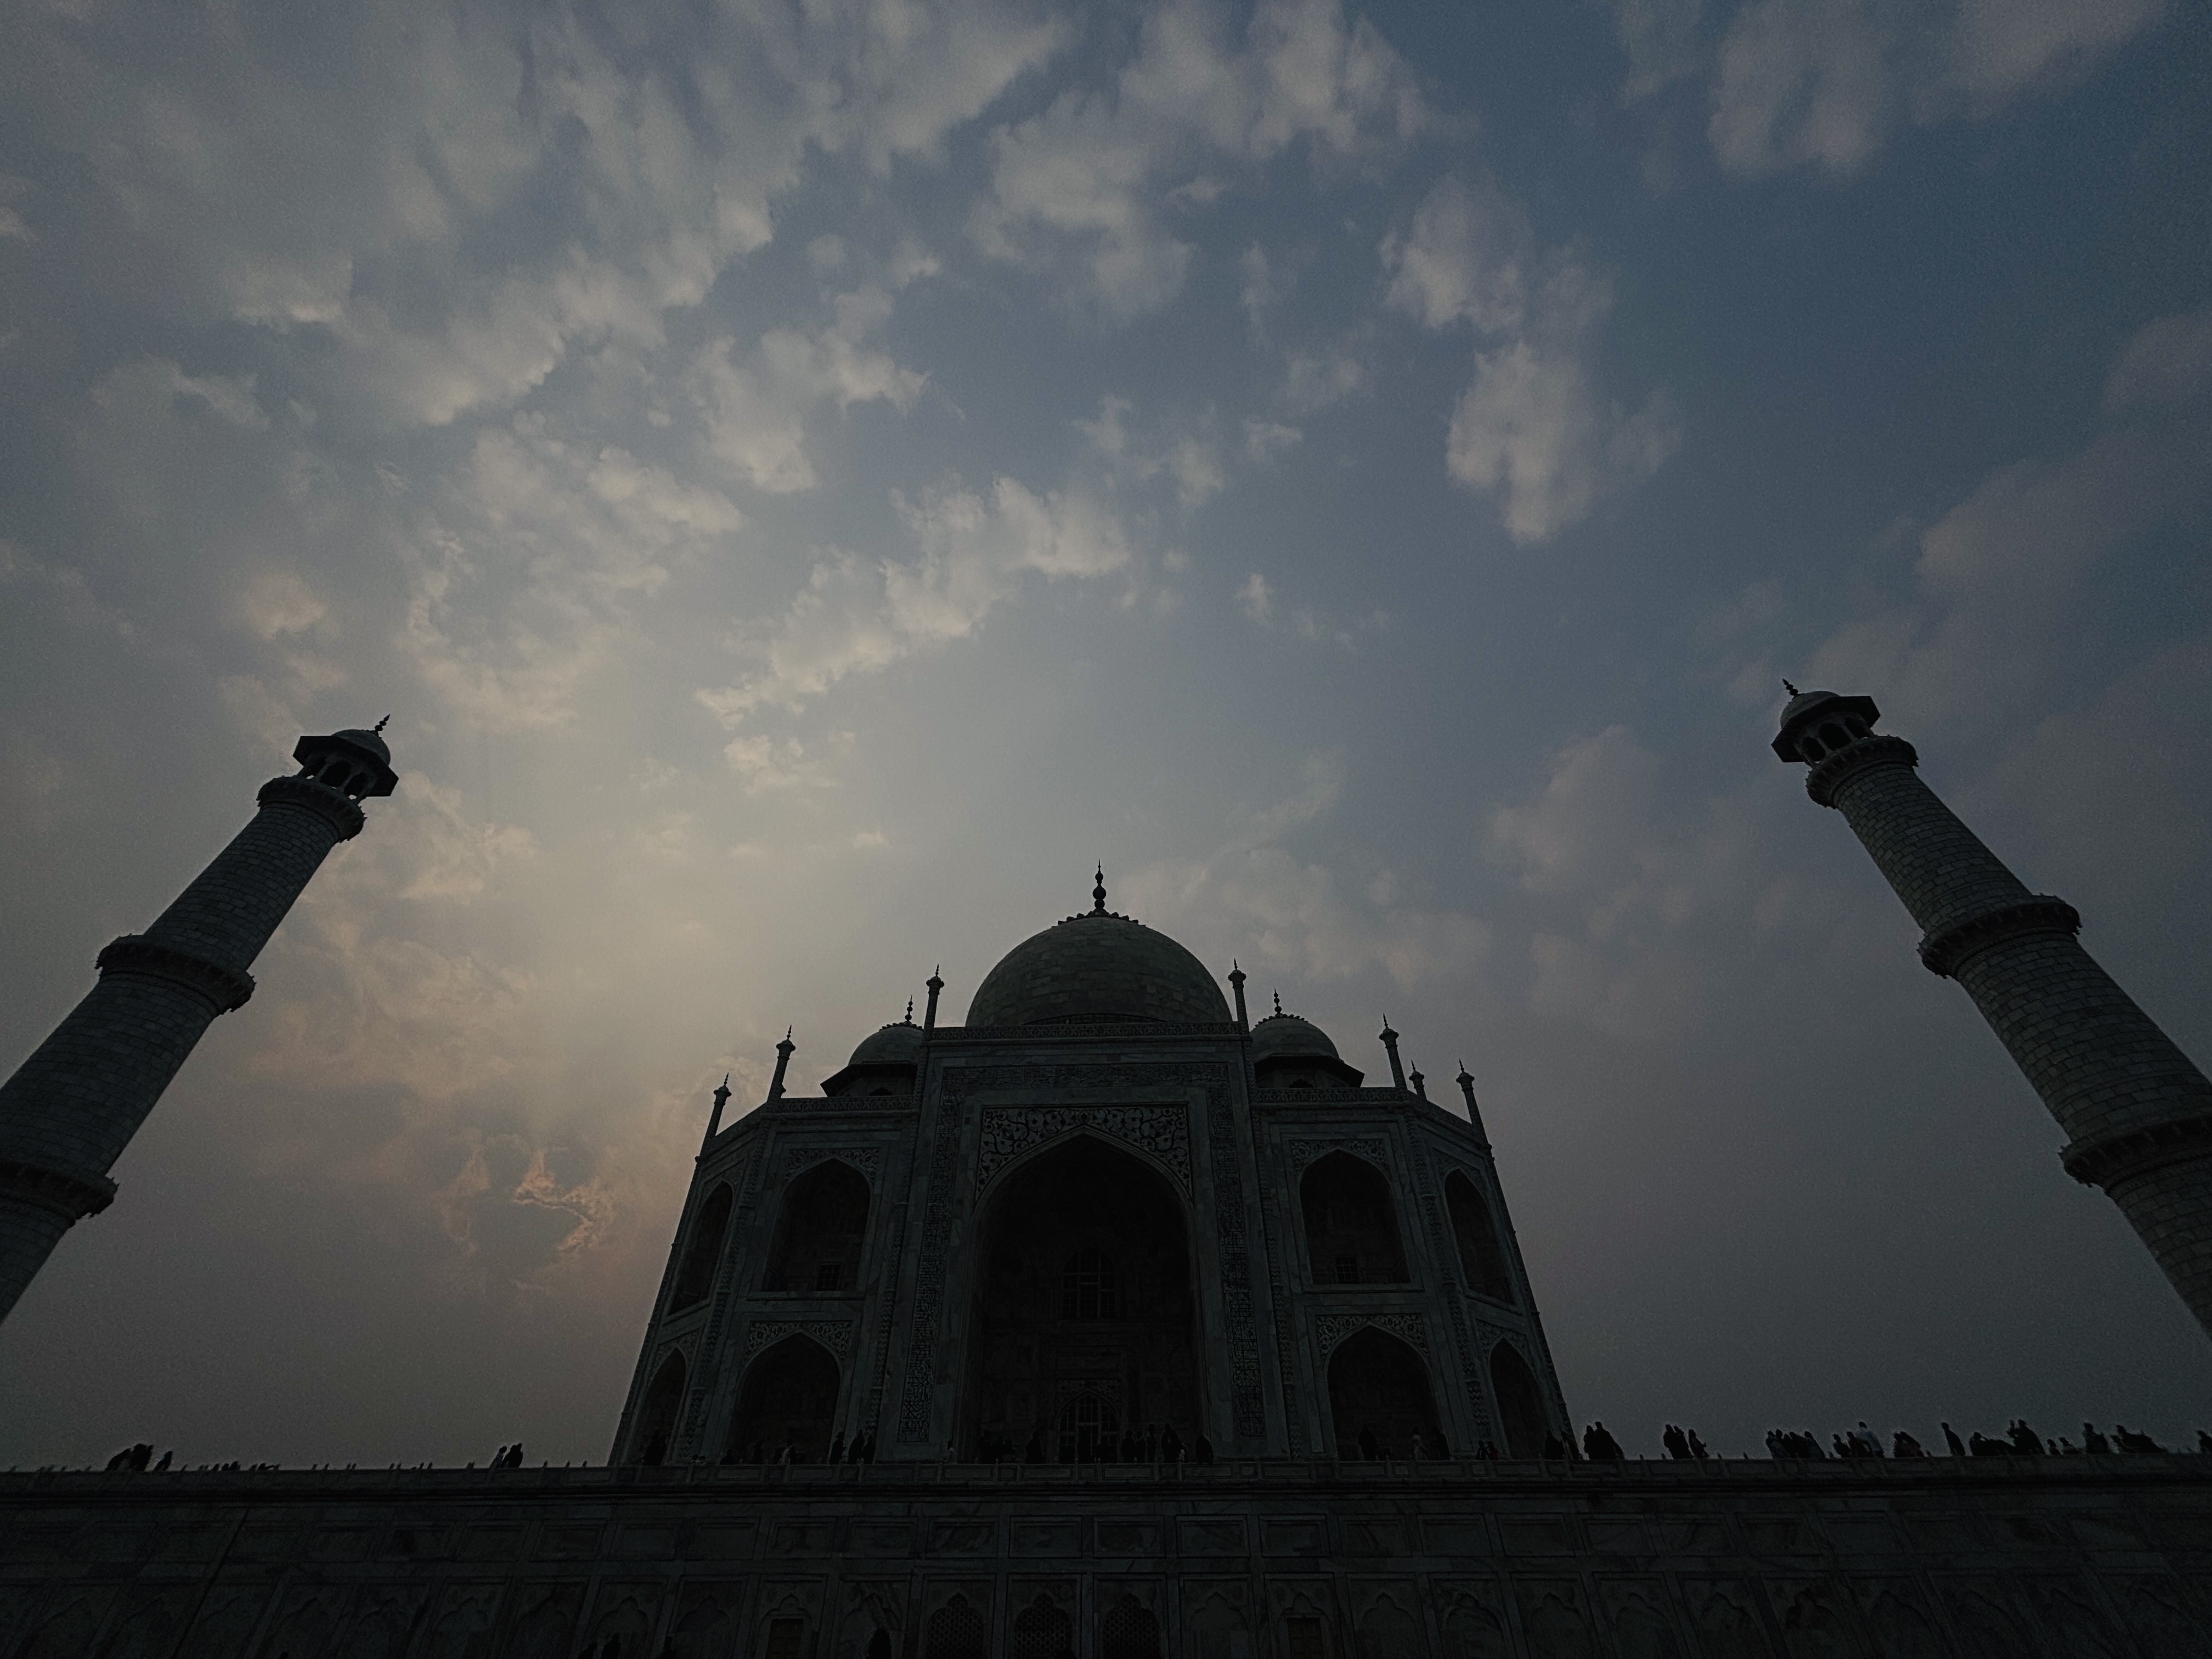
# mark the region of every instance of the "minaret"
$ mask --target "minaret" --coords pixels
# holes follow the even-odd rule
[[[80,1218],[103,1211],[116,1192],[107,1173],[213,1019],[245,1004],[255,988],[247,969],[331,849],[364,828],[362,799],[392,794],[398,780],[378,727],[301,738],[295,750],[300,773],[271,780],[258,792],[258,813],[143,934],[118,937],[98,954],[99,982],[3,1085],[0,1084],[0,1320],[4,1318],[66,1231]]]
[[[1840,811],[1923,932],[1918,955],[1929,970],[1961,984],[2069,1138],[2060,1156],[2069,1175],[2106,1190],[2134,1226],[2201,1324],[2212,1334],[2212,1085],[2076,942],[2080,915],[2062,899],[2031,893],[1916,775],[1917,752],[1907,741],[1872,730],[1880,714],[1871,698],[1795,690],[1772,747],[1782,759],[1809,763],[1807,790],[1815,802]]]
[[[1386,1048],[1395,1087],[1401,1092],[1406,1091],[1407,1081],[1397,1046],[1400,1034],[1390,1027],[1386,1014],[1379,1039]]]

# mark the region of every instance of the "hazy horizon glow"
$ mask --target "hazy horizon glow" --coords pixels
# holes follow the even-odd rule
[[[2081,908],[2086,945],[2200,1063],[2212,1060],[2212,643],[2204,537],[2212,506],[2212,20],[2159,0],[1983,0],[1905,17],[1861,0],[1602,0],[1588,7],[727,0],[688,9],[437,0],[337,10],[34,0],[0,18],[0,1066],[14,1066],[87,988],[100,945],[149,921],[239,826],[297,736],[391,715],[400,789],[325,868],[123,1161],[114,1207],[75,1231],[0,1335],[0,1463],[83,1462],[145,1438],[200,1462],[469,1462],[514,1438],[555,1462],[604,1456],[715,1082],[759,1100],[787,1024],[805,1088],[945,968],[946,1018],[1016,942],[1087,903],[1102,860],[1113,903],[1319,1024],[1373,1077],[1385,1012],[1432,1081],[1471,1068],[1571,1407],[1651,1455],[1666,1420],[1743,1452],[1768,1428],[2142,1425],[2172,1443],[2211,1418],[2212,1351],[2108,1201],[2060,1170],[2057,1131],[1957,988],[1918,968],[1911,924],[1856,843],[1767,750],[1782,678],[1875,696],[1933,785],[2031,884]]]

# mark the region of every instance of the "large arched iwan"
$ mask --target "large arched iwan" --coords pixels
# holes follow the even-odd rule
[[[969,1454],[1023,1453],[1034,1436],[1044,1459],[1115,1456],[1122,1432],[1172,1425],[1188,1447],[1203,1423],[1192,1261],[1183,1200],[1168,1179],[1144,1159],[1099,1137],[1081,1133],[1035,1155],[1004,1176],[985,1206],[957,1443]]]
[[[631,1461],[656,1466],[665,1461],[675,1433],[684,1395],[687,1370],[682,1353],[671,1352],[662,1363],[643,1397],[631,1438]]]
[[[1340,1342],[1329,1359],[1329,1393],[1338,1455],[1347,1460],[1363,1455],[1363,1434],[1372,1435],[1379,1455],[1403,1458],[1413,1455],[1413,1436],[1420,1435],[1425,1455],[1435,1457],[1446,1449],[1437,1421],[1427,1367],[1410,1346],[1370,1325]]]
[[[1507,1455],[1516,1458],[1534,1459],[1541,1455],[1547,1427],[1540,1391],[1528,1364],[1510,1343],[1501,1340],[1492,1348],[1488,1363],[1492,1390],[1499,1412]]]
[[[793,1334],[762,1352],[746,1368],[725,1453],[738,1461],[779,1461],[787,1445],[793,1462],[821,1462],[827,1454],[842,1382],[839,1364],[826,1349],[803,1334]]]
[[[732,1191],[728,1182],[719,1183],[696,1215],[670,1303],[670,1311],[689,1308],[708,1295],[726,1236],[732,1204]]]
[[[1301,1182],[1301,1203],[1314,1281],[1324,1284],[1395,1284],[1407,1281],[1406,1259],[1388,1183],[1375,1166],[1349,1153],[1338,1151],[1310,1164]]]
[[[1476,1185],[1462,1171],[1453,1170],[1444,1182],[1449,1211],[1462,1267],[1470,1289],[1478,1293],[1509,1304],[1515,1301],[1510,1278],[1491,1207]]]
[[[870,1203],[870,1190],[865,1177],[848,1165],[834,1158],[817,1165],[786,1185],[764,1287],[769,1291],[837,1291],[856,1289]]]

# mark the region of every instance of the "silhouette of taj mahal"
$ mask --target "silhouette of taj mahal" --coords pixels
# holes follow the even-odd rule
[[[1328,1659],[2205,1654],[2212,1635],[2212,1457],[2123,1455],[1639,1461],[1581,1456],[1468,1072],[1449,1110],[1384,1026],[1376,1086],[1314,1024],[1279,1008],[1251,1018],[1241,970],[1220,977],[1166,935],[1111,911],[1102,872],[1088,908],[1018,944],[977,984],[961,1025],[939,1022],[940,978],[808,1096],[790,1090],[787,1035],[767,1099],[729,1122],[720,1088],[605,1467],[443,1469],[115,1471],[0,1475],[0,1656],[255,1655],[270,1659],[641,1659],[678,1655],[803,1659]],[[2023,886],[1918,779],[1911,745],[1880,732],[1870,699],[1793,691],[1773,747],[1847,821],[1923,930],[1922,963],[1966,989],[2061,1124],[2065,1170],[2112,1195],[2198,1318],[2212,1327],[2212,1085],[2080,947],[2073,908]],[[251,995],[250,963],[311,876],[396,778],[376,731],[301,739],[299,774],[264,787],[257,817],[153,927],[100,952],[99,984],[0,1090],[0,1316],[74,1224],[115,1197],[107,1171],[208,1024]]]

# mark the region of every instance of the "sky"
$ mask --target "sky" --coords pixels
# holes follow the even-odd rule
[[[1847,830],[1769,750],[1783,678],[1874,696],[1937,789],[2030,884],[2078,906],[2085,945],[2199,1062],[2212,1061],[2212,14],[2165,0],[1621,0],[1420,4],[711,0],[681,5],[22,3],[0,10],[0,1058],[12,1067],[87,990],[100,946],[146,925],[241,824],[299,735],[390,718],[399,788],[331,859],[120,1162],[114,1206],[75,1229],[0,1333],[0,1464],[85,1463],[143,1438],[193,1462],[481,1462],[511,1440],[553,1462],[605,1458],[715,1082],[759,1100],[788,1024],[797,1080],[824,1078],[942,963],[948,1019],[1015,942],[1080,908],[1101,860],[1113,902],[1320,1024],[1373,1077],[1385,1015],[1431,1079],[1471,1069],[1570,1407],[1651,1455],[1667,1421],[1745,1452],[1771,1427],[2145,1427],[2172,1444],[2212,1418],[2212,1350],[2110,1202],[2060,1170],[2061,1134],[1957,987],[1919,968],[1911,924]]]

